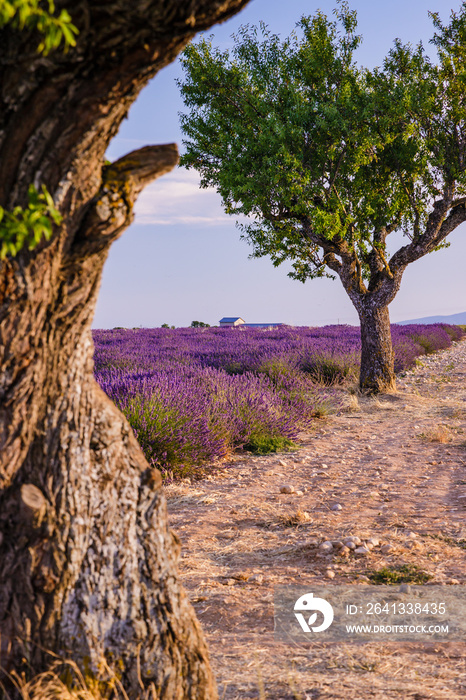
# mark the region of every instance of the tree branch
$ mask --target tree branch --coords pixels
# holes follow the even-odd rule
[[[328,191],[330,193],[333,187],[337,177],[342,161],[347,149],[346,145],[345,145],[339,157],[334,173],[329,182],[329,186]]]
[[[317,234],[316,234],[307,218],[303,217],[301,220],[302,230],[304,237],[311,241],[315,244],[323,248],[324,252],[336,255],[349,257],[352,253],[347,243],[344,239],[335,237],[331,240]]]
[[[142,189],[151,181],[169,172],[178,164],[179,158],[177,145],[173,143],[162,145],[145,147],[131,152],[113,163],[105,169],[103,177],[104,188],[116,184],[122,189],[131,189],[132,205]]]
[[[131,152],[104,169],[101,189],[92,201],[88,212],[83,220],[73,245],[73,253],[81,255],[89,255],[111,244],[133,220],[133,206],[141,190],[150,182],[173,169],[177,165],[179,158],[176,143],[156,146],[148,146]]]
[[[466,204],[466,197],[463,197],[453,201],[451,205],[451,209],[453,209],[459,206]]]
[[[102,160],[107,147],[140,90],[157,71],[170,62],[196,33],[235,14],[249,0],[192,0],[183,3],[178,0],[140,0],[130,3],[120,0],[60,0],[59,7],[67,9],[79,31],[77,45],[66,53],[55,51],[45,57],[37,53],[29,33],[16,31],[9,26],[2,29],[0,50],[0,204],[8,208],[24,204],[29,183],[45,184],[54,197],[57,189],[66,187],[71,197],[60,202],[61,215],[73,214],[69,207],[80,207],[94,197],[99,187],[96,163]],[[69,184],[76,181],[79,173],[85,175],[79,195],[75,195]]]
[[[303,235],[316,245],[320,246],[324,252],[324,261],[330,268],[338,274],[348,294],[365,294],[367,291],[362,278],[361,269],[361,264],[354,248],[350,248],[345,240],[340,238],[336,238],[329,240],[316,234],[313,230],[309,222],[304,219],[301,223]]]
[[[323,263],[327,265],[330,269],[340,275],[340,273],[342,266],[341,262],[336,258],[334,254],[329,252],[325,252],[323,258]]]
[[[447,191],[446,196],[441,200],[435,202],[433,212],[430,214],[425,233],[418,238],[413,240],[410,244],[401,248],[394,254],[389,262],[390,269],[395,272],[398,268],[403,269],[409,264],[419,259],[428,253],[432,252],[450,233],[462,223],[466,221],[466,197],[453,202],[452,197],[452,193]]]

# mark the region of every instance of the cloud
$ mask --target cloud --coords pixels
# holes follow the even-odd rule
[[[213,188],[200,189],[199,184],[200,178],[196,171],[178,168],[150,185],[142,192],[135,206],[136,219],[134,224],[145,225],[150,224],[169,225],[184,224],[209,226],[232,225],[236,218],[226,215],[223,211],[221,204],[221,198]]]

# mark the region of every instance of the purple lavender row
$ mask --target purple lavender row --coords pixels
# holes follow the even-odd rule
[[[359,328],[350,326],[330,326],[322,328],[298,328],[284,327],[274,330],[208,328],[150,329],[94,331],[96,380],[126,415],[149,462],[169,477],[193,473],[195,466],[220,458],[239,448],[262,452],[290,446],[301,430],[308,428],[315,417],[325,412],[337,400],[330,386],[348,378],[357,378],[360,348]],[[391,326],[398,372],[409,368],[420,355],[450,346],[452,339],[458,339],[462,333],[458,327],[437,324],[428,326]]]

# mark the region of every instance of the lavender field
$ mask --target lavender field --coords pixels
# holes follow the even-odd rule
[[[193,474],[207,462],[221,458],[238,449],[261,453],[290,448],[301,431],[308,429],[316,418],[335,408],[340,400],[335,386],[357,380],[360,350],[359,328],[350,326],[329,326],[321,328],[294,328],[285,326],[275,330],[241,329],[236,328],[122,329],[94,331],[96,379],[107,394],[126,415],[149,462],[169,478]],[[392,326],[396,372],[409,369],[418,357],[449,346],[464,333],[458,326],[437,325]]]

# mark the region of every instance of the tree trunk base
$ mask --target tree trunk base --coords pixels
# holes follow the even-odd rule
[[[387,306],[381,308],[369,303],[358,308],[361,331],[361,361],[359,387],[362,392],[368,394],[388,393],[396,391],[396,379],[394,369],[394,354],[392,344],[389,314]]]
[[[178,540],[168,529],[166,507],[159,471],[148,466],[128,423],[86,370],[92,359],[92,344],[87,336],[72,364],[66,363],[58,381],[60,397],[50,403],[46,421],[55,428],[38,432],[26,459],[11,484],[0,493],[0,667],[7,672],[44,673],[56,659],[46,651],[75,662],[87,678],[117,679],[131,700],[161,699],[178,700],[213,700],[217,695],[202,631],[177,577]],[[78,358],[84,360],[85,367],[78,365]]]

